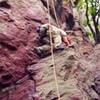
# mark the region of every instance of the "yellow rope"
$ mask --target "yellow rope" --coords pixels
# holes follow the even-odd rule
[[[58,98],[58,100],[62,100],[60,98],[60,94],[59,89],[57,76],[55,62],[54,57],[53,46],[52,37],[51,30],[49,30],[50,32],[50,40],[51,48],[52,60],[53,68],[55,81],[57,94]],[[50,26],[51,25],[50,16],[50,11],[49,4],[50,6],[49,1],[50,0],[47,0],[48,12],[49,25]],[[51,28],[50,27],[50,29],[51,29]]]

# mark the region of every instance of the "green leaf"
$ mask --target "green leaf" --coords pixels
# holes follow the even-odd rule
[[[83,22],[83,25],[86,26],[87,26],[87,20],[86,18]]]
[[[84,0],[80,0],[77,6],[78,9],[83,8],[84,4]]]
[[[87,36],[89,37],[93,37],[93,36],[92,32],[87,32]]]
[[[100,25],[98,25],[98,29],[100,30]]]
[[[96,12],[96,8],[92,7],[89,7],[89,13],[91,14],[95,14]]]

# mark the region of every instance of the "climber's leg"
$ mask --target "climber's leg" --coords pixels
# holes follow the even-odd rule
[[[50,54],[51,52],[50,53],[51,49],[50,45],[42,45],[44,46],[35,47],[34,50],[40,57],[44,57]]]

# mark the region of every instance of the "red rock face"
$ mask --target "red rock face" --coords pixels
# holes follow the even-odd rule
[[[7,2],[6,3],[12,7],[8,9],[8,8],[2,5],[1,4],[0,7],[0,90],[4,91],[5,94],[3,96],[1,92],[0,99],[1,100],[8,100],[10,95],[12,100],[33,100],[31,95],[35,92],[35,85],[34,80],[28,79],[30,78],[29,74],[26,67],[34,63],[37,58],[38,58],[37,55],[32,52],[32,48],[36,45],[35,41],[37,36],[37,34],[35,31],[36,27],[41,24],[38,21],[45,21],[45,13],[42,7],[43,7],[42,3],[36,0],[28,0],[30,1],[24,0],[18,0],[12,1],[14,0],[10,0]],[[8,95],[7,93],[8,89],[9,91],[12,87],[13,84],[16,87],[13,89],[11,89],[11,90],[15,92]],[[21,80],[23,84],[19,83],[18,84],[20,85],[16,85],[19,80]],[[1,1],[0,1],[0,4],[3,2]],[[27,76],[27,78],[23,78],[26,76]],[[5,97],[6,94],[6,99]],[[34,21],[35,19],[36,21]]]

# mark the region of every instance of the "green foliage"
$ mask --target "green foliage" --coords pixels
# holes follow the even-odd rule
[[[84,0],[79,0],[77,7],[78,9],[82,9],[84,6]]]
[[[87,34],[89,37],[93,36],[95,41],[98,43],[100,43],[100,36],[99,38],[100,35],[97,34],[100,34],[100,22],[99,24],[100,18],[100,0],[79,0],[78,5],[77,6],[78,10],[83,9],[85,9],[85,12],[86,16],[82,22],[83,25],[85,26],[89,25],[87,26],[89,27],[91,32],[87,32]]]
[[[87,19],[85,19],[82,24],[85,26],[87,26]]]
[[[88,32],[86,33],[88,37],[93,37],[93,36],[92,32]]]
[[[100,30],[100,25],[98,25],[98,29]]]
[[[96,13],[96,9],[95,8],[91,6],[91,8],[90,6],[88,11],[89,13],[90,14],[94,15]]]

